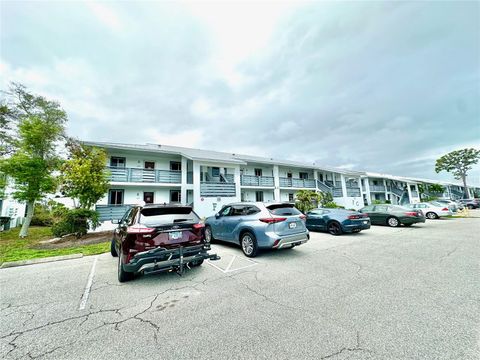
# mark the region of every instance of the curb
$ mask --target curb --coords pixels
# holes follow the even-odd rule
[[[22,266],[38,264],[51,262],[67,260],[81,258],[83,257],[83,254],[77,254],[65,255],[61,256],[49,257],[18,261],[8,262],[1,264],[0,269],[7,268]]]

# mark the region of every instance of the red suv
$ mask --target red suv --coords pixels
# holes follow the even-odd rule
[[[123,282],[133,279],[136,273],[154,273],[164,271],[176,271],[181,274],[185,267],[200,266],[205,259],[218,260],[218,256],[207,252],[210,248],[210,243],[205,241],[204,230],[204,225],[190,206],[149,204],[144,206],[134,206],[126,212],[122,219],[113,222],[119,225],[114,231],[111,247],[111,256],[119,256],[118,267],[118,281]]]

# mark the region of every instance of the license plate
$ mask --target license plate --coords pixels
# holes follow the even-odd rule
[[[182,234],[184,234],[180,231],[176,232],[170,232],[169,235],[169,239],[174,240],[176,240],[182,238]]]
[[[364,224],[368,224],[368,221],[363,221]]]
[[[296,228],[297,224],[295,222],[291,222],[290,224],[289,222],[289,228],[292,229]]]

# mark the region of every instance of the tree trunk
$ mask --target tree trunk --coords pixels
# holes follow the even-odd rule
[[[31,201],[27,202],[27,214],[25,218],[25,220],[22,226],[19,236],[21,238],[28,236],[28,231],[34,212],[34,207],[35,203],[34,201]]]
[[[464,174],[463,176],[462,174],[462,179],[464,187],[464,194],[466,199],[469,199],[470,197],[468,190],[466,179],[466,174]]]

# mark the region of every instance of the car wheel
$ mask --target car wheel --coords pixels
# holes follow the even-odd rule
[[[206,242],[210,243],[214,241],[216,239],[214,239],[212,230],[210,226],[206,226],[205,231],[205,238]]]
[[[134,273],[124,271],[123,266],[123,260],[125,256],[123,253],[121,247],[120,249],[118,259],[118,281],[121,282],[126,282],[132,280],[134,277]]]
[[[391,227],[398,227],[400,225],[400,221],[395,217],[389,217],[387,220],[387,225]]]
[[[197,267],[202,265],[204,261],[204,259],[200,259],[202,260],[199,260],[193,263],[192,266]]]
[[[436,213],[432,212],[428,212],[426,215],[427,218],[432,220],[433,219],[437,219],[438,217],[438,215]]]
[[[474,206],[472,205],[467,205],[467,208],[470,210],[474,209]]]
[[[115,239],[112,239],[111,241],[111,245],[110,250],[111,254],[113,257],[117,257],[118,255],[115,245]]]
[[[336,236],[341,235],[343,231],[342,230],[340,224],[337,222],[330,222],[328,225],[327,229],[329,233]]]
[[[243,253],[248,257],[254,257],[257,255],[258,251],[258,247],[257,242],[255,237],[252,233],[248,232],[246,232],[242,234],[240,241]]]

